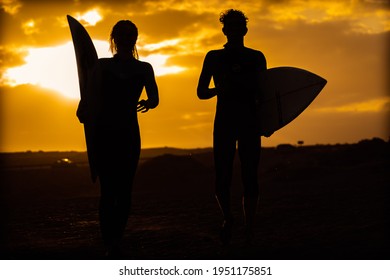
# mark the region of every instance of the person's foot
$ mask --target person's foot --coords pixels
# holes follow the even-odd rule
[[[230,220],[231,221],[224,220],[220,233],[220,238],[223,244],[224,245],[226,246],[230,244],[231,239],[232,235],[232,226],[233,222]]]
[[[246,226],[245,229],[245,243],[248,247],[249,246],[253,244],[253,236],[254,238],[253,228],[251,227]]]
[[[121,259],[123,256],[123,252],[120,247],[121,246],[110,246],[106,248],[105,257],[108,259]]]

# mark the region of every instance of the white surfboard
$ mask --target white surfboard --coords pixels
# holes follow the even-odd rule
[[[316,97],[327,83],[327,81],[321,77],[306,70],[293,67],[277,67],[268,69],[262,77],[263,86],[262,95],[259,104],[259,117],[261,135],[269,135],[283,127],[292,121],[306,109]]]

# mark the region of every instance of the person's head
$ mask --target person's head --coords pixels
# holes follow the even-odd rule
[[[246,34],[248,30],[247,27],[248,18],[246,16],[242,11],[231,9],[230,9],[222,13],[221,13],[219,21],[223,24],[222,32],[227,36],[228,40],[233,40],[239,38],[243,38]]]
[[[135,24],[128,20],[121,20],[115,24],[111,32],[110,37],[110,49],[112,53],[125,52],[131,52],[134,58],[138,58],[138,55],[136,47],[136,43],[138,36],[138,30]]]

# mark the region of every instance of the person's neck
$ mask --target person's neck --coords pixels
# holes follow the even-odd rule
[[[124,52],[125,51],[120,51],[118,50],[115,56],[120,59],[126,60],[128,59],[132,59],[133,57],[132,53],[128,51]]]
[[[223,46],[230,48],[240,48],[244,47],[244,39],[242,38],[243,39],[239,38],[241,39],[229,40],[228,40],[226,44]]]

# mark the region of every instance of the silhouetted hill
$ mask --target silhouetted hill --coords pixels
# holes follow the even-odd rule
[[[355,162],[353,163],[363,162],[389,153],[390,144],[379,138],[363,140],[354,144],[319,145],[299,147],[287,144],[283,144],[273,148],[262,148],[262,152],[261,159],[263,168],[268,168],[268,165],[276,165],[275,161],[283,161],[283,165],[289,162],[288,157],[292,157],[298,161],[305,161],[305,164],[310,164],[306,161],[314,161],[318,164],[337,164],[342,165],[348,162]],[[50,166],[59,159],[68,158],[77,164],[82,165],[87,164],[88,160],[86,152],[77,152],[73,151],[63,152],[51,152],[37,151],[39,152],[25,151],[27,152],[5,153],[0,153],[0,168],[24,168],[44,166]],[[142,149],[141,154],[141,162],[164,155],[191,156],[207,167],[213,167],[213,161],[212,148],[184,149],[180,149],[167,147],[155,148]]]
[[[212,149],[210,148],[187,149],[181,149],[169,147],[164,147],[162,148],[154,148],[142,149],[141,154],[141,158],[144,159],[150,158],[167,154],[176,155],[190,155],[208,152],[212,151]]]
[[[0,168],[25,168],[43,166],[50,166],[59,159],[68,158],[78,165],[83,165],[88,163],[88,158],[86,152],[66,151],[54,151],[50,152],[38,151],[36,152],[30,151],[25,152],[5,153],[0,153]],[[162,148],[158,148],[142,149],[141,154],[141,161],[166,154],[177,155],[195,155],[195,154],[211,152],[212,148],[186,149],[181,149],[166,147]]]

